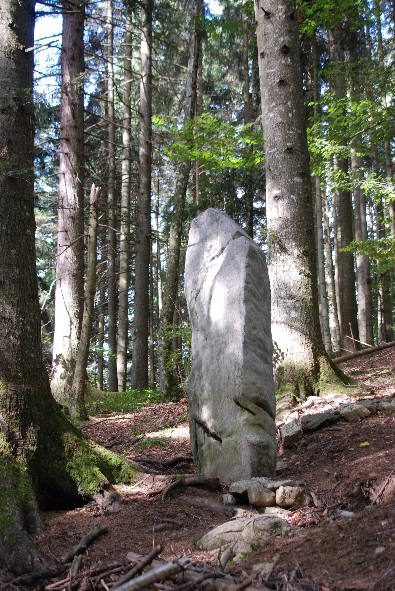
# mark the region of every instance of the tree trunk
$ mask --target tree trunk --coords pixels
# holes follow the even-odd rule
[[[119,293],[118,312],[117,368],[118,386],[119,391],[126,391],[127,350],[128,344],[128,316],[129,308],[128,304],[129,282],[129,263],[130,255],[129,251],[130,229],[130,196],[131,184],[130,180],[131,170],[131,154],[130,150],[131,134],[131,93],[132,71],[132,26],[131,11],[127,8],[126,22],[124,68],[123,93],[122,101],[123,105],[122,138],[123,151],[122,156],[122,172],[121,193],[120,256],[118,289]]]
[[[117,353],[117,287],[116,254],[117,245],[116,234],[116,211],[115,178],[116,167],[115,158],[115,111],[113,50],[113,0],[107,0],[106,36],[107,44],[107,57],[106,61],[107,71],[107,108],[108,130],[108,225],[107,236],[108,258],[108,283],[107,287],[108,299],[108,390],[114,392],[118,390],[116,357]]]
[[[330,369],[322,340],[319,322],[317,284],[314,242],[310,239],[314,234],[312,194],[303,100],[299,40],[296,18],[295,4],[293,0],[256,0],[255,6],[261,85],[263,130],[265,140],[267,217],[269,252],[268,265],[272,291],[272,327],[273,339],[284,358],[276,372],[277,382],[294,396],[299,397],[319,392],[325,380],[335,378],[334,370]]]
[[[358,330],[354,262],[353,253],[342,251],[353,241],[353,230],[352,226],[353,216],[351,194],[342,184],[342,179],[347,178],[349,173],[348,160],[335,153],[334,160],[335,176],[339,176],[340,180],[336,185],[333,196],[333,207],[335,238],[335,261],[337,297],[340,329],[340,347],[346,351],[355,348],[355,340],[359,339]],[[331,89],[337,99],[343,100],[346,95],[346,91],[344,67],[345,41],[344,37],[345,31],[338,26],[329,31],[330,53],[334,70],[330,81]]]
[[[332,351],[332,346],[329,322],[329,312],[327,287],[325,273],[324,238],[323,221],[323,203],[320,177],[316,176],[314,178],[315,231],[317,258],[318,284],[320,325],[325,349],[329,355]],[[316,39],[314,38],[312,44],[312,77],[314,110],[314,119],[317,121],[320,115],[318,103],[320,98],[320,91],[318,73],[318,53]]]
[[[361,341],[365,344],[373,345],[373,317],[372,300],[370,276],[370,268],[369,259],[364,255],[358,253],[356,257],[357,279],[358,307],[358,314],[359,336]],[[359,181],[361,176],[362,166],[360,157],[357,154],[354,148],[351,155],[351,165],[355,184],[353,192],[354,196],[354,217],[355,241],[365,241],[367,237],[366,222],[366,198],[361,189]]]
[[[152,162],[152,13],[153,4],[152,0],[143,0],[141,7],[141,47],[140,112],[139,163],[140,182],[136,239],[135,282],[134,321],[134,337],[132,375],[132,388],[146,388],[148,384],[148,368],[149,312],[149,291],[151,239],[151,184]]]
[[[54,562],[40,552],[28,536],[40,526],[35,493],[41,505],[52,506],[71,505],[84,496],[94,493],[106,482],[133,478],[133,471],[124,461],[85,438],[66,418],[51,394],[49,380],[43,362],[40,335],[41,329],[35,259],[35,232],[33,178],[33,52],[24,50],[33,46],[34,4],[32,0],[3,0],[0,12],[0,77],[3,85],[0,100],[0,151],[1,165],[5,174],[0,175],[0,437],[1,444],[0,463],[0,564],[17,573],[40,570]]]
[[[250,90],[249,59],[249,15],[246,10],[247,0],[243,0],[243,53],[242,57],[243,69],[243,97],[244,119],[244,124],[246,125],[252,122],[253,118]],[[246,226],[248,234],[253,238],[254,232],[254,189],[250,169],[246,173],[246,180],[244,186],[244,198],[246,206],[247,217],[247,222]]]
[[[160,323],[160,370],[159,375],[160,389],[170,399],[176,399],[180,394],[179,383],[174,373],[171,359],[172,347],[171,327],[173,323],[175,305],[178,293],[181,243],[185,213],[185,200],[192,164],[190,160],[179,163],[176,175],[176,183],[173,202],[173,213],[171,222],[165,278],[163,292],[163,299]],[[191,34],[188,67],[183,114],[185,123],[194,117],[197,91],[197,74],[202,33],[201,18],[202,11],[201,0],[195,0]]]
[[[340,349],[340,330],[336,292],[335,279],[335,274],[332,253],[331,236],[329,220],[327,196],[326,193],[323,197],[323,203],[324,239],[326,264],[325,269],[326,273],[325,274],[328,287],[328,304],[330,317],[331,337],[334,351]]]
[[[97,225],[98,221],[97,202],[102,188],[92,185],[90,197],[90,205],[88,239],[87,273],[86,282],[84,308],[80,339],[77,353],[76,364],[70,398],[70,413],[72,417],[77,417],[80,419],[87,419],[86,402],[86,374],[89,355],[89,351],[91,332],[93,319],[94,301],[96,290],[97,246]]]
[[[83,301],[84,230],[83,226],[84,190],[83,82],[84,70],[84,3],[80,0],[62,0],[63,20],[61,60],[61,74],[60,143],[58,228],[56,280],[55,305],[55,328],[53,348],[53,366],[52,391],[56,399],[63,404],[68,404],[75,366],[81,326]]]

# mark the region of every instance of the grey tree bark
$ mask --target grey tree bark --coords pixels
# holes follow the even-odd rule
[[[318,309],[317,278],[314,243],[311,238],[314,234],[312,194],[303,100],[299,40],[294,0],[255,0],[262,103],[262,119],[265,144],[266,166],[266,189],[269,256],[268,263],[272,294],[272,327],[273,339],[284,358],[276,372],[277,381],[295,397],[319,392],[326,380],[335,378],[334,370],[330,369],[321,336]]]
[[[90,442],[68,421],[51,394],[48,376],[43,362],[41,342],[41,328],[35,257],[35,232],[33,178],[33,52],[34,0],[3,0],[0,11],[0,77],[2,88],[0,99],[0,161],[3,174],[0,175],[0,445],[0,567],[4,566],[16,573],[36,571],[53,565],[53,559],[46,557],[34,544],[30,537],[41,525],[37,508],[38,504],[51,504],[75,501],[82,494],[89,494],[87,482],[98,488],[105,482],[115,477],[114,464],[110,467],[108,450],[100,451],[99,446]],[[125,463],[117,458],[118,466]]]
[[[173,323],[175,308],[178,294],[181,245],[185,215],[185,205],[186,195],[192,164],[190,160],[179,163],[176,174],[176,182],[173,201],[173,213],[171,223],[163,291],[163,298],[160,322],[160,331],[159,348],[161,358],[159,372],[160,389],[169,398],[177,398],[180,393],[178,381],[171,361],[172,347],[172,338],[169,331]],[[188,67],[183,110],[184,122],[194,118],[197,92],[197,75],[202,33],[201,21],[202,9],[201,0],[194,0],[193,15],[191,26]]]
[[[84,204],[84,140],[83,129],[84,43],[83,39],[85,3],[80,0],[63,0],[62,5],[63,17],[61,63],[60,155],[59,172],[58,221],[57,256],[55,304],[55,327],[53,347],[53,360],[52,391],[56,399],[63,404],[68,404],[69,395],[74,373],[81,326],[84,289],[83,278],[84,250],[84,230],[83,226]]]
[[[129,264],[130,256],[129,244],[130,236],[130,226],[131,152],[130,148],[131,138],[131,104],[132,70],[132,23],[131,12],[126,5],[126,28],[124,44],[123,85],[122,101],[123,105],[122,134],[122,167],[120,221],[119,258],[118,301],[118,328],[117,351],[117,365],[118,387],[119,391],[126,391],[126,370],[127,364],[126,360],[128,341],[128,325]]]
[[[132,388],[143,388],[148,386],[149,294],[151,238],[151,184],[152,162],[152,11],[153,5],[152,0],[143,0],[141,7],[141,55],[140,88],[140,104],[139,108],[140,122],[139,147],[139,170],[140,178],[136,240],[135,279],[133,363],[132,368]]]
[[[108,389],[113,392],[118,390],[117,375],[117,279],[116,261],[117,247],[116,224],[116,196],[115,179],[116,167],[115,154],[116,150],[115,141],[115,108],[114,71],[113,54],[114,50],[113,43],[113,0],[107,0],[106,31],[107,52],[106,56],[107,90],[108,148],[108,226],[107,230],[108,264],[107,286],[108,308]]]
[[[76,362],[70,397],[70,413],[72,417],[77,417],[81,419],[87,419],[86,400],[86,393],[87,381],[86,374],[89,355],[90,340],[93,320],[94,301],[96,290],[97,246],[97,233],[98,215],[97,206],[101,188],[92,184],[90,196],[87,267],[85,293],[83,315],[80,339],[77,353]]]
[[[354,266],[354,257],[352,253],[342,251],[353,241],[353,215],[351,195],[350,191],[342,185],[341,180],[335,188],[333,196],[333,210],[335,234],[335,261],[336,283],[340,330],[340,348],[347,351],[355,348],[355,341],[359,339],[357,315],[356,290],[356,284]],[[346,96],[345,72],[346,32],[340,27],[335,27],[329,31],[330,53],[333,66],[333,74],[330,81],[331,90],[337,98],[342,99]],[[348,160],[336,153],[334,159],[334,165],[335,173],[340,179],[348,177],[349,169]]]

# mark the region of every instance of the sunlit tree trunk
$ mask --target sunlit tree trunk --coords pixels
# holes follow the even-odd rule
[[[330,321],[332,348],[337,352],[340,348],[340,330],[336,292],[335,279],[335,275],[333,259],[333,253],[331,241],[331,230],[329,221],[327,195],[322,193],[323,211],[324,241],[325,253],[325,275],[328,287],[328,305]]]
[[[296,18],[295,4],[293,0],[256,0],[255,6],[261,85],[263,133],[265,142],[266,174],[267,223],[269,254],[268,263],[272,294],[272,326],[273,340],[285,358],[276,372],[277,383],[296,397],[318,392],[331,372],[321,337],[318,308],[317,279],[315,259],[312,193],[304,112],[299,39]]]
[[[185,214],[185,205],[186,195],[192,163],[189,159],[178,164],[176,175],[176,181],[173,202],[173,213],[171,222],[163,292],[163,302],[160,323],[160,367],[159,377],[161,390],[169,398],[177,398],[180,392],[177,378],[174,373],[171,361],[172,345],[172,340],[169,332],[173,323],[174,313],[178,293],[181,244]],[[195,0],[191,27],[189,59],[183,113],[185,123],[194,117],[197,89],[197,74],[202,31],[201,13],[202,15],[201,0]]]
[[[152,0],[143,0],[141,7],[141,60],[140,83],[140,108],[139,165],[140,179],[136,241],[135,278],[134,323],[133,329],[134,333],[132,375],[132,388],[143,388],[148,386],[149,292],[151,237],[151,185],[152,163],[152,25]]]
[[[358,303],[358,314],[359,336],[362,343],[372,345],[373,343],[373,316],[369,260],[364,254],[357,254],[356,259]],[[360,157],[357,154],[354,148],[351,155],[351,165],[355,184],[353,189],[354,203],[354,232],[356,241],[364,241],[367,239],[366,218],[366,197],[361,189],[360,183],[362,166]]]
[[[129,269],[130,213],[130,198],[131,184],[130,180],[131,170],[131,153],[130,149],[131,135],[131,92],[132,70],[132,20],[130,11],[127,7],[125,40],[124,44],[125,52],[124,60],[123,87],[122,101],[123,105],[122,138],[123,151],[122,156],[121,202],[120,217],[120,254],[118,290],[119,291],[118,318],[117,363],[118,389],[123,392],[126,388],[126,376],[128,336],[128,317]]]
[[[315,176],[313,180],[314,184],[315,224],[315,231],[317,258],[318,284],[320,323],[324,345],[328,354],[332,353],[332,347],[329,323],[329,316],[327,286],[325,274],[324,234],[323,225],[323,204],[321,184],[321,180],[319,176]],[[314,109],[314,119],[318,120],[320,114],[318,104],[320,97],[320,91],[318,79],[318,55],[316,39],[314,38],[312,44],[312,78]]]
[[[84,143],[83,126],[84,44],[83,40],[84,22],[84,3],[79,0],[62,0],[63,20],[61,60],[60,152],[59,173],[58,228],[55,305],[55,328],[53,348],[53,366],[52,391],[56,399],[67,405],[74,373],[81,326],[83,299],[84,231],[83,225],[84,205]]]
[[[108,282],[107,286],[108,308],[108,391],[118,391],[116,358],[117,352],[117,282],[116,259],[117,242],[116,231],[116,208],[115,179],[116,167],[115,156],[116,150],[115,141],[115,109],[114,80],[113,7],[113,0],[107,0],[106,36],[107,46],[106,62],[107,78],[107,108],[108,130],[108,224],[107,237],[108,259]]]
[[[344,187],[344,179],[348,178],[349,169],[348,160],[339,154],[334,154],[334,166],[335,176],[340,179],[336,184],[333,194],[333,206],[335,241],[335,262],[337,298],[340,329],[340,347],[344,350],[353,350],[359,337],[357,317],[356,288],[354,265],[354,257],[352,253],[343,251],[353,241],[353,215],[351,195],[349,189]],[[337,99],[342,99],[346,96],[345,47],[345,31],[339,27],[329,30],[330,52],[333,68],[333,72],[330,82],[331,89]]]
[[[243,96],[244,118],[244,124],[246,125],[252,122],[253,118],[250,88],[249,59],[249,15],[246,10],[247,1],[243,0],[243,54],[242,58],[243,66]],[[254,231],[254,188],[252,184],[252,179],[249,171],[246,171],[247,176],[244,188],[244,198],[246,203],[247,217],[247,231],[250,236],[253,237]]]
[[[89,353],[90,340],[93,320],[94,301],[96,289],[97,251],[97,232],[98,214],[97,210],[98,200],[101,191],[100,187],[92,185],[90,197],[87,267],[84,305],[81,332],[77,354],[74,374],[71,391],[70,402],[70,413],[72,417],[77,417],[81,419],[87,419],[86,402],[86,391],[87,381],[86,376]]]

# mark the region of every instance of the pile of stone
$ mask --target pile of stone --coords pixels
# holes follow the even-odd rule
[[[303,437],[304,433],[314,431],[327,426],[340,420],[351,422],[356,422],[380,411],[390,415],[395,415],[395,398],[374,399],[368,398],[350,402],[349,399],[345,399],[341,398],[337,399],[333,396],[327,396],[322,398],[317,396],[309,396],[307,400],[291,412],[286,415],[277,425],[280,430],[281,438],[283,446],[287,448],[291,447],[298,443]]]
[[[246,480],[243,480],[232,483],[229,488],[229,493],[223,496],[223,502],[233,505],[248,504],[258,508],[275,506],[285,508],[307,506],[311,504],[312,499],[304,483],[300,481],[273,479],[262,477],[257,477]]]

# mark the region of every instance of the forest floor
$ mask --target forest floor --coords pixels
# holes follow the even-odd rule
[[[289,591],[394,591],[395,585],[395,417],[380,412],[356,423],[340,422],[305,436],[301,442],[291,449],[279,448],[279,459],[283,461],[279,478],[302,480],[320,498],[321,506],[298,509],[291,514],[292,535],[277,537],[242,562],[231,567],[231,572],[249,575],[254,564],[278,560],[266,588]],[[193,561],[218,565],[218,556],[197,549],[196,541],[212,528],[229,519],[215,505],[199,506],[199,499],[220,503],[222,494],[205,488],[178,487],[165,497],[158,493],[167,487],[175,474],[194,474],[194,468],[190,455],[187,419],[187,401],[176,403],[156,404],[132,413],[92,418],[83,429],[86,434],[112,450],[122,454],[142,467],[141,478],[132,486],[116,487],[121,499],[120,511],[108,514],[94,502],[73,510],[45,512],[46,530],[36,538],[43,551],[58,558],[98,523],[106,525],[109,533],[97,539],[86,551],[84,565],[108,564],[124,560],[129,551],[146,555],[157,543],[163,546],[162,557],[168,561],[185,555]],[[373,397],[391,397],[395,395],[395,347],[369,356],[361,357],[342,365],[343,370],[365,385]]]

